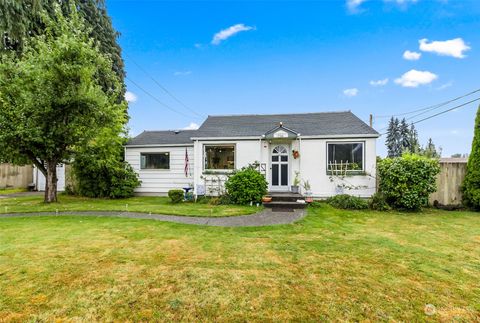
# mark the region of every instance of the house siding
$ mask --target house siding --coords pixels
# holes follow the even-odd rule
[[[214,144],[235,144],[236,170],[257,161],[266,165],[265,175],[269,183],[271,178],[270,159],[270,153],[274,146],[281,144],[287,145],[289,152],[289,187],[293,183],[295,172],[299,170],[302,181],[308,180],[311,185],[311,190],[315,198],[325,198],[342,193],[342,189],[337,187],[344,185],[350,187],[343,189],[343,193],[364,197],[369,197],[376,192],[376,138],[330,138],[326,139],[306,139],[289,141],[251,140],[239,140],[195,141],[195,158],[197,162],[195,166],[195,185],[205,185],[208,195],[208,179],[212,177],[224,181],[227,177],[220,175],[205,175],[203,167],[203,146]],[[327,146],[328,142],[364,142],[364,167],[365,175],[348,176],[343,179],[338,176],[331,176],[327,174]],[[301,156],[295,160],[291,154],[292,150],[299,150]]]
[[[375,193],[376,189],[376,138],[359,138],[351,139],[345,138],[339,139],[335,138],[318,140],[316,139],[306,139],[301,142],[300,158],[298,159],[297,166],[301,173],[301,179],[310,181],[312,194],[318,198],[326,198],[342,192],[337,186],[344,184],[347,186],[354,187],[354,189],[342,189],[344,193],[364,197],[369,197]],[[337,176],[331,176],[327,174],[327,142],[364,142],[364,170],[367,175],[346,176],[343,180]]]
[[[195,167],[195,162],[193,150],[193,145],[191,146],[174,146],[152,147],[125,147],[125,159],[139,175],[139,179],[142,181],[141,186],[134,190],[138,195],[167,195],[168,191],[172,189],[181,189],[194,183],[193,175]],[[161,153],[167,151],[170,155],[170,169],[140,169],[140,157],[141,153]],[[189,159],[190,171],[188,177],[185,176],[184,167],[185,169],[185,149],[187,149]]]

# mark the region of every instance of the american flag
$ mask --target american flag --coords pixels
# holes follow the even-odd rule
[[[187,148],[185,150],[185,169],[184,167],[185,176],[188,177],[189,169],[189,160]]]

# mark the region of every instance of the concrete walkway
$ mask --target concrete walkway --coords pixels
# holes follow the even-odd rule
[[[201,217],[183,216],[130,212],[98,211],[84,211],[46,212],[24,213],[14,213],[0,214],[0,218],[23,217],[48,216],[89,216],[112,217],[130,218],[139,219],[147,219],[186,224],[225,227],[252,227],[285,224],[291,224],[303,218],[306,214],[306,210],[297,210],[290,212],[280,212],[267,209],[255,214],[249,215],[225,217]]]

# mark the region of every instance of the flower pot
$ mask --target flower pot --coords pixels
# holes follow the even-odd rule
[[[265,203],[270,203],[272,201],[272,197],[267,196],[263,196],[265,197],[262,197],[262,202]]]
[[[311,196],[307,197],[306,196],[305,201],[308,203],[312,203],[313,201],[313,197]]]
[[[296,186],[292,185],[291,188],[291,192],[294,193],[299,193],[299,186]]]

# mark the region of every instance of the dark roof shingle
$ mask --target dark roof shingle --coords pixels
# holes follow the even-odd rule
[[[314,113],[292,114],[257,115],[209,116],[194,136],[197,137],[223,137],[260,136],[277,126],[282,122],[284,126],[304,136],[367,135],[378,135],[378,133],[361,120],[350,111],[343,112],[330,112]]]
[[[128,141],[127,146],[155,145],[183,144],[190,144],[193,142],[190,138],[194,136],[197,130],[183,130],[175,131],[170,130],[166,131],[145,131],[133,138]]]
[[[209,116],[198,130],[162,131],[145,131],[128,142],[127,146],[140,145],[150,145],[187,144],[192,143],[191,138],[216,138],[261,136],[273,129],[282,122],[283,126],[292,130],[298,133],[302,136],[329,136],[352,135],[380,135],[375,130],[371,128],[350,111],[334,112],[287,114],[259,115],[240,115],[218,116]]]

